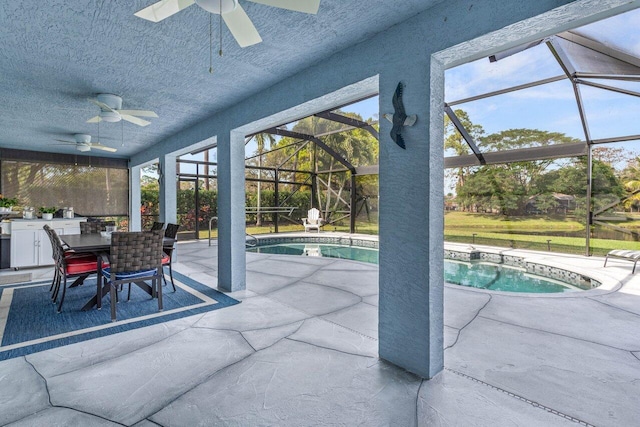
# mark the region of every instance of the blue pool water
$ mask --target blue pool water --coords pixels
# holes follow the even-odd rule
[[[351,246],[346,246],[326,244],[310,244],[288,243],[282,243],[273,245],[255,247],[246,250],[253,252],[272,254],[289,255],[321,256],[323,257],[338,258],[378,264],[378,251],[374,249]]]
[[[527,273],[523,270],[500,264],[486,263],[467,263],[445,260],[444,267],[445,282],[459,285],[489,290],[513,292],[540,293],[555,293],[576,291],[581,289],[568,284]]]
[[[500,264],[484,263],[473,263],[445,260],[444,267],[445,282],[449,283],[482,289],[512,292],[543,293],[552,293],[571,292],[579,289],[571,285],[537,276],[531,275],[520,269]],[[378,264],[378,251],[375,249],[326,244],[281,243],[275,245],[261,246],[247,249],[247,251],[270,254],[316,256],[346,259]]]

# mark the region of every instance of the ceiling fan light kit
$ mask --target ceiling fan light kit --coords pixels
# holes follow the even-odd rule
[[[117,122],[121,120],[120,114],[113,110],[118,110],[122,109],[122,98],[115,95],[109,94],[99,94],[96,99],[103,104],[109,106],[112,110],[110,111],[101,110],[99,115],[102,121],[109,122]]]
[[[74,138],[76,143],[81,144],[90,144],[91,142],[91,136],[87,134],[74,134]]]
[[[57,139],[56,141],[63,143],[57,145],[74,145],[77,151],[84,152],[88,152],[93,148],[104,151],[111,152],[116,152],[117,149],[103,145],[98,142],[91,143],[91,135],[78,133],[73,135],[73,140]]]
[[[91,136],[87,134],[74,134],[74,138],[76,145],[76,150],[82,152],[86,152],[91,151]]]
[[[96,98],[98,101],[110,107],[111,109],[118,110],[122,109],[122,97],[112,94],[98,94]]]
[[[101,111],[99,115],[102,121],[109,122],[117,122],[121,121],[122,118],[119,113],[118,113],[114,111]]]
[[[98,123],[102,121],[109,122],[118,122],[122,120],[141,126],[146,126],[151,123],[138,117],[158,117],[156,113],[152,111],[142,110],[122,110],[122,98],[119,96],[111,94],[98,94],[95,100],[90,98],[88,100],[96,105],[101,109],[99,115],[87,120],[87,123]]]

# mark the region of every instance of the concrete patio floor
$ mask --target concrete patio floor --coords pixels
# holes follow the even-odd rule
[[[627,426],[640,425],[640,275],[631,276],[631,263],[616,260],[603,270],[601,258],[532,254],[553,263],[589,270],[611,288],[558,296],[530,296],[485,292],[454,286],[445,288],[445,371],[427,382],[377,358],[377,265],[326,258],[282,256],[247,253],[247,290],[230,295],[244,302],[228,308],[0,362],[0,425],[23,426],[45,425],[230,426],[384,425],[403,426],[557,426],[568,425]],[[180,244],[175,269],[203,283],[216,287],[216,247],[197,242]],[[49,270],[36,270],[36,274],[49,274]]]

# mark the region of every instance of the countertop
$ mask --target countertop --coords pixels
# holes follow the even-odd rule
[[[53,222],[60,221],[77,220],[81,221],[87,219],[84,217],[77,217],[73,218],[54,218],[51,220],[45,220],[41,218],[26,219],[20,218],[9,218],[5,219],[5,221],[16,222],[21,222],[42,221],[55,221]]]

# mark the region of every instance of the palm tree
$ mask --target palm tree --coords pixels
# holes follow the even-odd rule
[[[376,163],[379,152],[378,141],[365,130],[359,129],[352,130],[319,137],[324,143],[346,159],[354,166],[370,165]],[[343,194],[349,181],[347,174],[334,175],[333,170],[337,160],[331,156],[325,155],[317,158],[317,165],[311,166],[315,170],[320,169],[329,171],[326,178],[326,189],[323,208],[319,206],[323,212],[323,218],[330,218],[331,212],[336,210],[341,203],[346,203]],[[343,124],[315,117],[308,117],[299,121],[293,128],[296,132],[313,135],[321,135],[344,128]],[[362,121],[361,115],[337,110],[336,112]],[[317,200],[321,203],[322,198],[320,185],[317,189]]]

